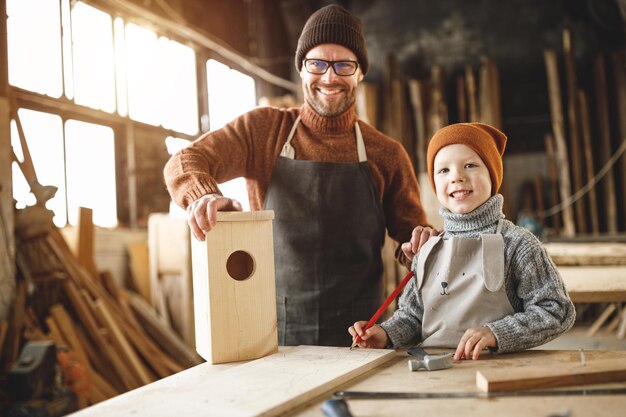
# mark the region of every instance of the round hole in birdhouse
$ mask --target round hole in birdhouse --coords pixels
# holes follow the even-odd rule
[[[227,271],[230,277],[238,281],[242,281],[248,279],[253,273],[255,268],[255,264],[254,260],[250,254],[244,251],[239,250],[232,253],[227,259],[226,266]]]

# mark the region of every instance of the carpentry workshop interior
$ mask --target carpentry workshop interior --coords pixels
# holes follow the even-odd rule
[[[0,407],[0,416],[254,416],[624,416],[626,397],[626,0],[0,0]],[[473,353],[459,359],[455,346],[427,344],[437,312],[448,323],[465,314],[417,306],[414,347],[396,346],[406,334],[389,331],[402,300],[428,305],[426,275],[441,259],[447,242],[478,241],[480,291],[502,297],[509,310],[500,316],[517,326],[506,338],[487,319],[474,325],[486,332]],[[501,150],[448,135],[442,149],[467,149],[485,163],[480,172],[494,189],[468,211],[502,210],[496,228],[472,240],[447,234],[456,213],[435,190],[441,151],[430,154],[429,140],[445,133],[453,129],[477,129],[489,138],[505,137]],[[508,244],[507,230],[522,234],[547,261],[531,270]],[[403,246],[419,225],[435,230],[421,249]],[[523,294],[511,286],[512,266],[536,273],[514,275],[537,286]],[[384,343],[347,331],[358,320],[369,331],[384,336]],[[364,173],[367,187],[359,187],[340,167]],[[314,289],[306,287],[319,262],[327,262]],[[455,288],[442,280],[435,298],[444,300]],[[367,304],[357,305],[352,292],[373,294]],[[349,136],[349,155],[332,147]],[[500,243],[498,258],[486,250],[493,239]],[[340,330],[324,337],[327,321]],[[303,191],[286,198],[283,186]],[[539,298],[552,289],[562,298]],[[498,269],[500,285],[488,279]],[[349,130],[331,130],[349,122]]]

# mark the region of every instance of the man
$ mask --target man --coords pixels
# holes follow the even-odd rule
[[[193,235],[200,241],[216,225],[216,211],[241,210],[241,203],[221,195],[217,184],[238,177],[245,177],[252,211],[266,209],[275,211],[274,228],[278,329],[280,345],[317,345],[346,346],[351,344],[345,330],[359,318],[373,315],[382,301],[382,267],[381,252],[386,230],[398,242],[408,242],[396,255],[407,266],[420,245],[435,231],[423,226],[427,222],[419,198],[418,186],[409,157],[401,145],[357,118],[355,110],[355,92],[369,65],[361,21],[340,6],[330,5],[315,12],[305,24],[297,46],[295,64],[301,75],[305,102],[299,109],[258,108],[237,118],[221,129],[204,135],[168,160],[164,173],[168,189],[174,201],[189,212],[188,222]]]

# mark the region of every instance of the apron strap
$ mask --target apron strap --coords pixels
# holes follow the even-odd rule
[[[282,149],[280,156],[285,157],[291,159],[295,159],[295,150],[290,143],[295,133],[297,126],[302,118],[299,115],[294,124]]]
[[[285,143],[282,148],[280,156],[285,157],[291,159],[295,159],[295,150],[291,144],[291,140],[292,140],[295,134],[296,129],[301,119],[301,116],[298,116],[292,127],[287,139]],[[367,156],[365,147],[361,131],[357,121],[355,124],[355,132],[357,148],[358,160],[359,162],[363,162],[367,161]]]
[[[365,147],[363,139],[359,125],[357,120],[355,124],[355,131],[357,146],[358,160],[359,162],[363,162],[367,161],[367,156]]]
[[[495,233],[497,234],[501,234],[501,231],[503,223],[502,219],[499,219],[498,221],[497,228]]]
[[[481,235],[482,247],[482,263],[484,274],[484,279],[485,287],[490,291],[494,292],[500,290],[504,284],[504,240],[502,235],[498,233],[499,234],[487,234]]]

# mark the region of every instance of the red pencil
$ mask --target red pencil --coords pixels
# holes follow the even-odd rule
[[[407,274],[394,290],[387,298],[381,306],[371,318],[366,325],[364,331],[372,327],[388,307],[391,303],[398,295],[406,285],[413,276],[413,271],[409,271]],[[350,349],[354,348],[361,340],[359,335],[356,335]]]

